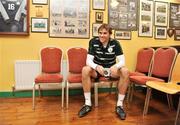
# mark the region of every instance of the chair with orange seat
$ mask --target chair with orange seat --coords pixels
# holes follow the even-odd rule
[[[153,59],[152,68],[150,72],[150,76],[130,76],[130,81],[134,84],[136,84],[146,86],[146,82],[149,81],[160,81],[162,82],[166,80],[169,80],[171,74],[171,70],[173,67],[174,62],[177,54],[177,50],[175,48],[171,47],[163,47],[165,48],[160,48],[156,49]]]
[[[172,71],[171,80],[168,82],[164,82],[150,81],[146,82],[147,88],[148,86],[147,93],[145,103],[143,115],[146,115],[148,111],[149,103],[150,98],[152,89],[159,90],[157,91],[163,92],[167,94],[171,94],[169,95],[180,93],[180,85],[176,84],[179,83],[180,83],[180,53],[179,53],[175,62],[175,64]],[[179,116],[180,104],[180,98],[179,96],[179,100],[177,113],[175,121],[175,125],[177,124],[178,114]]]
[[[65,85],[62,74],[61,73],[62,65],[62,61],[63,53],[61,49],[56,47],[45,47],[40,50],[41,69],[41,74],[40,74],[36,77],[34,82],[33,85],[33,109],[35,109],[35,92],[36,86],[39,86],[39,96],[40,94],[40,86],[46,85],[49,84],[49,85],[56,84],[60,86],[62,90],[61,97],[62,95],[62,109],[64,105],[64,89]]]
[[[144,75],[149,75],[151,67],[153,57],[155,50],[153,48],[149,47],[150,48],[142,48],[138,51],[137,55],[137,59],[135,71],[134,72],[130,72],[129,75],[130,76],[141,75],[146,76]],[[131,92],[132,94],[134,90],[133,85],[135,84],[130,84],[128,89],[128,93],[127,97],[128,101],[132,101],[132,96]]]
[[[67,65],[68,73],[66,85],[66,108],[68,108],[69,102],[69,88],[82,88],[82,68],[86,65],[87,51],[85,48],[79,47],[73,47],[68,49],[66,55],[67,53],[67,63],[68,63]]]
[[[109,88],[110,89],[109,94],[111,94],[112,88],[114,85],[117,89],[117,83],[118,85],[119,78],[117,78],[109,79],[103,76],[101,77],[96,81],[94,83],[94,97],[95,101],[94,99],[95,103],[95,107],[99,106],[98,105],[98,88]]]

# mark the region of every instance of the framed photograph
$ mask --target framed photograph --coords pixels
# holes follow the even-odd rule
[[[93,9],[98,10],[105,10],[105,0],[93,0]]]
[[[124,40],[131,40],[131,31],[116,31],[115,29],[114,37],[115,39]]]
[[[44,32],[48,32],[48,19],[46,18],[31,18],[31,32],[42,32],[40,33]]]
[[[180,26],[180,3],[170,3],[170,10],[169,14],[170,12],[169,21],[169,27],[172,28],[178,28],[179,30]]]
[[[157,2],[156,0],[155,5],[155,17],[154,22],[156,26],[167,26],[168,22],[167,24],[168,18],[168,3],[166,2]]]
[[[154,15],[153,10],[153,1],[145,0],[140,0],[140,10],[139,14],[140,12],[139,19],[139,26],[138,35],[144,37],[152,37],[153,35],[153,13]]]
[[[180,41],[180,28],[176,29],[175,28],[174,40]]]
[[[97,19],[95,19],[97,23],[102,23],[103,21],[103,12],[96,12],[95,17]]]
[[[138,0],[109,0],[108,5],[108,22],[111,27],[116,30],[126,30],[133,31],[137,30],[137,21],[138,15],[137,17],[138,13]]]
[[[167,27],[155,27],[155,39],[167,39]]]
[[[101,23],[93,23],[92,26],[92,36],[94,37],[98,36],[98,28],[103,24]]]
[[[32,3],[35,4],[42,4],[47,5],[48,4],[48,0],[32,0]]]
[[[49,36],[51,37],[55,37],[74,38],[89,38],[90,32],[90,1],[88,0],[75,0],[77,1],[71,0],[50,0],[49,3],[50,1],[49,20],[50,18],[49,25]]]
[[[0,30],[0,34],[7,34],[24,35],[29,35],[29,0],[0,0]]]

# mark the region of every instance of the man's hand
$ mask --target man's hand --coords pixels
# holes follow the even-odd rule
[[[96,70],[100,75],[104,76],[104,67],[100,65],[97,65]]]

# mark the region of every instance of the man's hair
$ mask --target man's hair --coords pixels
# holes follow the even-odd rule
[[[103,23],[98,29],[98,34],[100,30],[105,29],[110,33],[108,34],[112,34],[112,28],[107,24]]]

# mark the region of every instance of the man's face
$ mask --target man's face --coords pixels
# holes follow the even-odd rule
[[[99,38],[101,43],[105,43],[109,41],[110,36],[109,32],[105,29],[101,29],[98,34],[99,34]]]

